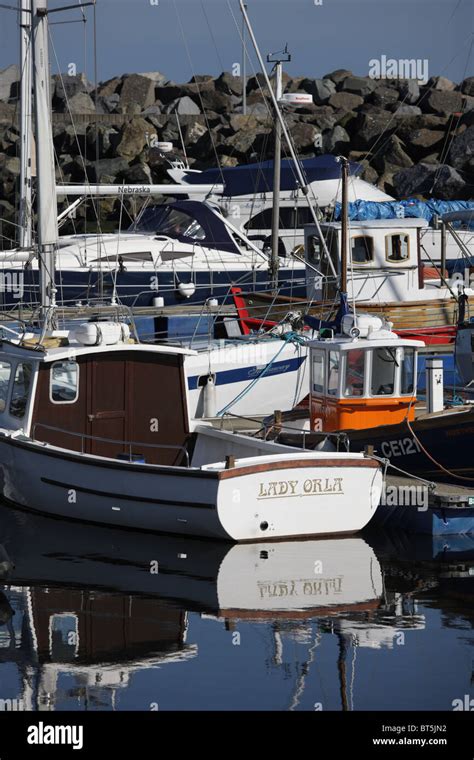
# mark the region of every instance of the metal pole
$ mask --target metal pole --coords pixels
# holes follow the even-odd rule
[[[31,0],[20,0],[20,59],[21,71],[20,94],[20,193],[19,216],[19,241],[20,247],[26,249],[31,247],[32,243],[32,151],[33,147],[32,124],[32,42],[31,29],[32,25]]]
[[[32,17],[33,39],[35,133],[37,150],[38,228],[38,254],[40,270],[41,310],[44,331],[54,328],[52,310],[55,305],[55,254],[58,238],[56,188],[50,107],[51,103],[50,90],[50,69],[49,64],[47,0],[32,0]]]
[[[309,198],[309,188],[302,172],[301,167],[285,123],[264,65],[263,59],[247,13],[243,0],[239,0],[242,14],[262,72],[272,102],[276,117],[280,124],[282,135],[286,140],[291,157],[294,164],[296,174],[301,187],[302,192],[305,196],[315,225],[322,243],[324,253],[327,256],[330,267],[334,276],[338,277],[328,250],[320,225],[316,212]]]
[[[247,97],[246,88],[247,84],[246,69],[246,34],[245,17],[243,17],[242,30],[242,69],[241,73],[242,83],[242,112],[245,117],[247,114]],[[244,2],[244,7],[246,11],[247,6]]]
[[[273,199],[272,222],[272,236],[271,241],[272,250],[271,257],[270,274],[272,287],[275,291],[278,287],[279,253],[279,221],[281,174],[281,125],[277,119],[275,126],[275,142],[273,176]],[[282,78],[282,62],[277,62],[275,68],[275,93],[277,102],[280,101],[283,93]]]
[[[340,288],[341,292],[347,293],[347,273],[348,251],[348,184],[349,166],[346,157],[339,157],[342,167],[342,189],[341,230],[341,265]]]

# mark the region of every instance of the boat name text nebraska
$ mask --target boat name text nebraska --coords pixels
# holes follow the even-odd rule
[[[303,481],[302,486],[299,480],[271,481],[267,483],[259,482],[259,488],[258,499],[277,498],[288,496],[305,496],[321,494],[344,494],[342,477],[334,477],[332,478],[325,478],[307,479]]]

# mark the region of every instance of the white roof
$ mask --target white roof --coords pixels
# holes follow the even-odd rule
[[[383,219],[360,221],[349,221],[349,229],[369,229],[373,228],[378,229],[395,229],[406,228],[410,229],[417,228],[425,228],[429,226],[427,220],[420,218],[399,218],[395,219]],[[333,222],[321,223],[321,228],[331,228],[340,229],[342,225],[341,221]],[[310,232],[312,227],[316,231],[315,225],[305,225],[305,228]]]
[[[342,336],[331,339],[310,341],[309,346],[313,349],[332,350],[336,349],[342,352],[354,349],[377,348],[418,347],[420,348],[426,346],[423,341],[414,340],[401,338],[396,335],[392,338],[383,338],[378,339],[375,337],[371,339],[367,338],[354,338]]]
[[[199,354],[196,351],[179,347],[156,344],[119,343],[112,345],[87,346],[71,340],[68,345],[55,348],[38,349],[34,346],[14,344],[4,340],[0,345],[0,360],[3,353],[15,357],[26,357],[42,362],[50,362],[70,358],[94,354],[127,352],[163,354],[172,355],[185,355],[190,356]]]

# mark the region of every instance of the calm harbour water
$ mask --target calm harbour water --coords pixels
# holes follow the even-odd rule
[[[474,696],[474,606],[474,537],[438,540],[395,534],[365,534],[361,537],[233,546],[227,544],[110,530],[33,516],[0,506],[0,569],[3,573],[0,600],[0,709],[83,710],[452,710],[454,700]]]

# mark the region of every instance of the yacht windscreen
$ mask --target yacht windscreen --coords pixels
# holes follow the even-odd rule
[[[203,241],[206,237],[205,231],[196,219],[189,214],[181,210],[164,205],[146,208],[131,228],[131,231],[149,233],[159,235],[165,235],[172,238],[185,239],[192,241]]]

